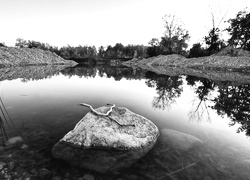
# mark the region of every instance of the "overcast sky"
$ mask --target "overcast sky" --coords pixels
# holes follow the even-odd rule
[[[61,47],[68,44],[72,46],[83,45],[94,45],[98,47],[102,45],[115,45],[115,43],[130,44],[142,44],[147,45],[152,38],[160,38],[164,32],[162,17],[166,14],[171,13],[175,13],[183,22],[191,37],[189,43],[192,44],[202,40],[212,26],[211,12],[215,14],[215,19],[217,24],[228,10],[225,20],[234,18],[237,12],[250,6],[250,0],[155,0],[0,0],[0,42],[4,42],[7,46],[14,46],[17,38],[22,38],[26,40],[34,40]],[[226,27],[223,22],[219,28]]]

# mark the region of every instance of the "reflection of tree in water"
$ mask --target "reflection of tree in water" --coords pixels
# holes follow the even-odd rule
[[[77,65],[79,66],[65,68],[65,69],[61,71],[62,74],[70,77],[75,75],[79,77],[84,77],[86,78],[91,77],[95,78],[97,74],[97,72],[100,77],[105,77],[109,78],[113,77],[116,81],[120,81],[122,78],[129,79],[142,79],[144,76],[145,70],[140,69],[134,69],[126,67],[112,67],[104,65],[98,66],[89,66]]]
[[[181,85],[183,84],[181,77],[172,77],[165,75],[157,75],[156,73],[150,72],[146,72],[145,70],[139,69],[134,69],[126,67],[113,67],[107,66],[103,65],[105,66],[77,66],[72,68],[68,68],[64,69],[61,73],[68,76],[76,75],[80,77],[95,77],[97,73],[101,77],[107,76],[105,77],[109,78],[113,77],[117,82],[123,78],[128,79],[139,79],[146,78],[146,84],[150,87],[155,87],[157,91],[158,96],[154,98],[153,103],[153,107],[161,109],[171,108],[169,107],[174,103],[176,98],[180,96],[180,95],[183,90]]]
[[[68,67],[62,70],[61,73],[66,76],[66,75],[70,77],[75,75],[79,77],[86,77],[84,78],[92,77],[94,78],[95,77],[97,72],[96,68],[91,66],[87,67],[83,66],[76,66],[74,67]]]
[[[151,72],[147,72],[145,75],[147,80],[146,79],[146,83],[148,87],[155,87],[158,95],[156,98],[155,96],[152,104],[154,108],[165,110],[165,109],[169,109],[174,102],[175,104],[175,99],[178,98],[183,90],[182,86],[183,82],[181,77],[177,76],[171,77],[172,76],[163,75],[159,75],[155,73]]]
[[[207,104],[207,100],[209,100],[209,96],[210,92],[214,90],[215,86],[215,83],[211,80],[203,78],[199,78],[194,76],[187,76],[186,78],[187,84],[194,87],[195,88],[195,92],[197,95],[197,99],[194,99],[193,102],[193,108],[189,113],[189,119],[193,121],[194,120],[199,122],[200,121],[206,119],[210,122],[210,118]]]
[[[235,125],[237,123],[238,123],[242,126],[238,128],[238,132],[245,132],[247,136],[250,136],[250,87],[249,83],[244,85],[223,87],[219,89],[219,96],[214,99],[215,104],[212,108],[217,110],[218,115],[227,115],[232,121],[229,126]]]
[[[246,136],[250,136],[250,85],[246,84],[237,86],[218,86],[218,96],[210,98],[209,96],[210,92],[214,91],[215,87],[216,87],[215,83],[211,80],[207,79],[194,77],[188,75],[186,79],[188,84],[195,87],[195,92],[198,96],[198,102],[194,109],[190,111],[189,116],[190,119],[200,121],[206,113],[209,118],[209,114],[208,107],[210,107],[218,112],[217,114],[222,116],[227,115],[231,119],[230,126],[232,126],[237,123],[241,125],[238,129],[238,132],[246,132]],[[213,102],[215,105],[207,106],[206,102]]]
[[[105,75],[109,78],[113,77],[116,81],[120,81],[122,78],[129,79],[142,79],[144,76],[144,70],[140,69],[134,69],[126,67],[115,67],[105,66],[101,66],[99,67],[98,68],[99,74],[102,78]]]
[[[193,102],[193,109],[190,111],[189,116],[190,120],[195,120],[200,121],[207,118],[209,121],[209,107],[216,110],[219,115],[226,115],[230,117],[233,122],[229,125],[234,125],[238,122],[241,126],[238,131],[240,132],[245,131],[248,136],[250,136],[250,119],[249,121],[250,114],[249,110],[250,104],[250,85],[233,86],[229,86],[219,87],[211,80],[192,76],[187,76],[186,79],[188,85],[193,87],[197,97]],[[112,67],[106,66],[92,67],[77,66],[73,68],[67,68],[61,71],[62,74],[69,76],[76,75],[80,77],[95,77],[97,74],[102,77],[105,76],[109,78],[112,77],[116,80],[121,80],[122,78],[129,79],[141,79],[146,78],[146,83],[148,87],[156,88],[157,94],[152,103],[154,108],[162,109],[166,109],[170,108],[175,101],[181,94],[183,90],[182,86],[183,82],[181,77],[173,77],[165,75],[159,75],[155,73],[151,72],[145,72],[145,70],[141,70],[123,67]],[[218,95],[216,93],[216,98],[214,95],[210,96],[212,92],[217,91],[218,87]],[[212,105],[207,105],[212,102],[216,104]]]

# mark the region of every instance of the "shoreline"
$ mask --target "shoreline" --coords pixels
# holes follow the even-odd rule
[[[156,57],[152,57],[147,59],[135,59],[135,58],[130,61],[124,62],[123,65],[133,68],[140,68],[157,73],[158,74],[163,74],[171,76],[188,75],[210,79],[217,81],[226,81],[244,83],[250,83],[250,57],[241,57],[219,56],[210,56],[198,58],[192,58],[188,59],[182,56],[174,54],[175,55],[161,55]]]

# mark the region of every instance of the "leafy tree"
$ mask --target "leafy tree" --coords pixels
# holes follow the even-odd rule
[[[93,57],[92,58],[97,56],[97,51],[95,46],[90,46],[86,48],[88,49],[87,54],[89,57]]]
[[[200,43],[195,43],[197,44],[193,44],[193,46],[190,50],[189,54],[189,58],[196,57],[201,57],[206,55],[206,50],[202,47]]]
[[[106,58],[114,58],[116,53],[112,46],[110,45],[109,45],[106,50],[105,55]]]
[[[207,36],[205,36],[205,42],[208,46],[207,52],[208,50],[208,55],[210,55],[219,51],[226,46],[224,42],[220,38],[220,29],[218,28],[213,27],[209,32],[209,35]]]
[[[149,41],[148,45],[149,43],[149,47],[147,49],[147,55],[150,57],[156,56],[160,54],[161,54],[161,49],[159,40],[157,38],[153,38]]]
[[[1,44],[0,42],[0,47],[6,47],[5,43],[3,41]]]
[[[228,21],[230,24],[230,26],[226,29],[231,37],[230,38],[228,41],[229,44],[237,48],[238,47],[242,48],[246,50],[250,50],[250,13],[248,13],[245,11],[240,11],[236,16],[234,19],[229,19]]]
[[[98,56],[104,58],[127,58],[142,57],[146,57],[146,47],[142,45],[130,45],[124,46],[120,43],[117,43],[113,48],[110,44],[106,49],[105,51],[103,47],[101,49],[99,48]]]
[[[59,55],[65,59],[70,59],[75,60],[80,63],[84,61],[85,63],[85,61],[96,57],[97,53],[96,48],[93,46],[81,46],[73,47],[69,45],[67,46],[63,46],[65,47],[60,48],[59,53]]]
[[[25,40],[21,38],[17,38],[16,41],[15,46],[21,48],[27,47],[27,43],[26,40]]]
[[[101,46],[100,48],[99,46],[98,52],[98,56],[102,58],[104,57],[105,51],[103,46]]]
[[[173,54],[173,53],[177,54],[181,54],[185,51],[188,46],[187,41],[188,41],[190,37],[188,31],[183,28],[183,24],[180,19],[173,14],[168,14],[168,15],[163,16],[164,26],[166,29],[166,30],[163,37],[162,36],[160,44],[163,50],[163,54]]]
[[[211,12],[212,20],[212,27],[209,31],[208,34],[209,35],[204,37],[205,42],[208,46],[207,51],[208,54],[206,55],[210,55],[219,51],[226,46],[223,40],[220,38],[221,34],[221,30],[219,28],[220,25],[226,15],[228,11],[227,11],[222,18],[219,18],[215,19],[215,16],[213,12]],[[219,20],[217,24],[216,21],[216,20]]]
[[[124,55],[123,54],[124,46],[120,43],[116,43],[116,44],[113,48],[115,55],[115,57],[120,58]]]

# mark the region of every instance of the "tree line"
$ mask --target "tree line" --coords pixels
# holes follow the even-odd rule
[[[166,54],[164,55],[173,54],[180,54],[190,58],[195,57],[209,56],[210,55],[218,52],[222,49],[228,46],[231,46],[235,48],[241,48],[250,51],[250,13],[244,10],[237,13],[236,17],[228,20],[229,27],[225,29],[219,29],[219,25],[215,26],[214,16],[212,16],[212,27],[207,34],[203,39],[206,46],[204,48],[201,42],[197,42],[191,47],[189,51],[186,51],[187,47],[187,42],[190,38],[188,31],[184,29],[182,24],[179,18],[174,15],[167,15],[163,18],[166,31],[165,30],[164,36],[159,39],[154,38],[149,42],[149,46],[147,50],[148,56],[156,56],[160,54]],[[227,40],[222,39],[220,33],[226,31],[229,35],[229,39]]]
[[[214,25],[214,16],[212,16],[212,27],[204,38],[205,48],[201,42],[194,43],[190,49],[191,50],[187,50],[188,44],[190,37],[188,30],[185,29],[183,24],[180,19],[176,15],[172,14],[164,15],[163,20],[165,31],[161,39],[153,38],[149,41],[148,46],[140,45],[129,45],[125,46],[121,43],[117,43],[113,46],[110,45],[106,47],[102,46],[97,49],[95,46],[81,46],[81,45],[74,47],[69,45],[58,48],[58,47],[32,40],[26,40],[19,38],[16,41],[15,46],[19,48],[39,48],[53,52],[65,59],[69,59],[78,61],[83,61],[87,59],[95,60],[100,60],[114,58],[125,59],[140,58],[144,58],[161,55],[180,54],[186,57],[198,57],[207,56],[215,53],[227,46],[232,46],[235,48],[240,48],[250,51],[250,13],[243,11],[237,13],[236,17],[228,20],[229,27],[225,29],[220,29]],[[229,35],[229,39],[227,40],[222,39],[220,35],[222,31],[227,31]],[[5,46],[5,43],[0,43],[0,46]]]
[[[147,55],[147,47],[143,45],[129,45],[125,46],[120,43],[117,43],[113,46],[110,45],[106,47],[102,46],[97,49],[95,46],[81,46],[81,45],[74,47],[69,45],[59,48],[55,46],[52,46],[46,43],[42,43],[37,41],[31,40],[25,40],[21,38],[17,38],[15,46],[19,48],[38,48],[43,50],[47,50],[57,54],[58,55],[65,59],[71,60],[82,61],[91,59],[94,60],[99,60],[115,58],[124,59],[130,59],[136,57],[146,57]]]

